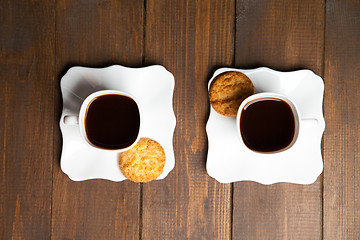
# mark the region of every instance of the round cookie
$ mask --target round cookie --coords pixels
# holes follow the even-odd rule
[[[222,115],[232,117],[236,117],[238,109],[242,101],[249,96],[255,93],[255,88],[253,84],[249,78],[244,74],[240,72],[232,71],[228,71],[230,72],[225,72],[217,76],[212,82],[209,91],[209,99],[211,104],[215,111]]]
[[[137,182],[148,182],[153,180],[157,178],[163,171],[166,159],[165,153],[161,145],[155,141],[148,138],[141,138],[137,144],[134,147],[127,151],[120,153],[119,164],[121,171],[126,178],[132,181]]]

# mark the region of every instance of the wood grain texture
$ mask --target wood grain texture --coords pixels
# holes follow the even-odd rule
[[[82,0],[18,1],[2,0],[0,4],[0,203],[0,239],[241,239],[360,239],[360,186],[359,127],[360,111],[358,106],[360,66],[360,0],[292,0],[222,0],[196,1],[176,0]],[[311,185],[278,184],[266,186],[251,182],[220,184],[206,174],[207,141],[205,127],[209,112],[207,84],[215,69],[224,66],[247,68],[266,66],[279,70],[294,70],[306,68],[324,76],[325,84],[324,112],[326,123],[323,146],[324,164],[324,175]],[[143,65],[162,64],[175,75],[174,109],[177,119],[174,141],[176,166],[166,179],[141,185],[126,181],[119,183],[102,180],[73,182],[60,170],[61,134],[58,126],[62,105],[59,81],[70,66],[106,67],[113,64],[137,67]]]
[[[209,105],[207,93],[207,83],[216,66],[232,65],[233,55],[234,17],[234,1],[163,1],[147,0],[146,5],[145,64],[162,64],[175,75],[174,109],[177,120],[174,141],[176,163],[175,168],[166,179],[149,183],[143,185],[143,202],[142,239],[231,239],[231,185],[220,184],[208,176],[205,168],[207,149],[207,142],[205,127],[209,111]]]
[[[103,67],[115,64],[119,64],[127,66],[140,66],[142,62],[143,50],[143,1],[100,1],[94,0],[90,1],[84,0],[78,1],[58,0],[56,6],[56,82],[58,87],[61,77],[69,67],[76,65],[92,67]],[[82,182],[73,182],[59,169],[61,138],[59,128],[56,135],[56,147],[54,160],[53,183],[52,228],[52,239],[139,239],[139,215],[140,185],[126,181],[118,183],[102,180],[94,180]],[[60,91],[58,88],[56,105],[57,123],[60,117],[61,105]]]
[[[360,92],[359,88],[360,80],[360,1],[341,1],[329,0],[326,6],[325,75],[325,110],[326,129],[324,137],[324,160],[325,164],[324,173],[324,239],[360,239],[360,136],[360,104],[359,100]]]
[[[52,121],[53,114],[54,70],[54,2],[50,1],[45,2],[39,1],[0,1],[0,8],[1,12],[0,17],[1,26],[0,31],[0,163],[0,239],[49,239],[50,237],[52,163],[53,151],[53,131],[54,125]]]
[[[267,66],[279,70],[296,70],[305,68],[313,70],[317,74],[322,75],[324,14],[324,6],[322,1],[251,1],[237,1],[236,12],[235,66],[241,68],[253,68],[261,66]],[[234,184],[233,203],[233,239],[322,239],[322,196],[321,177],[313,184],[307,186],[281,183],[269,186],[265,186],[250,182],[239,182]]]

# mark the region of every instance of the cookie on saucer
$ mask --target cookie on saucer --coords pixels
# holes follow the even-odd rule
[[[244,74],[240,72],[233,71],[229,71],[221,74],[216,77],[212,82],[209,91],[209,99],[212,106],[216,112],[225,116],[232,117],[236,117],[238,109],[242,101],[249,96],[255,93],[255,88],[253,84],[249,78]]]
[[[135,146],[129,150],[121,153],[119,159],[119,164],[121,171],[126,178],[132,181],[137,182],[148,182],[153,180],[159,177],[163,170],[165,164],[166,158],[164,150],[161,145],[157,142],[151,139],[147,138],[141,138]]]

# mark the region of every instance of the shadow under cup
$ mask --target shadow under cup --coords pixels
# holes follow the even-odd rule
[[[292,147],[296,142],[299,132],[300,117],[296,106],[292,100],[282,94],[270,93],[260,93],[252,95],[243,101],[239,108],[236,121],[238,134],[242,143],[249,149],[258,153],[276,153],[284,151]]]

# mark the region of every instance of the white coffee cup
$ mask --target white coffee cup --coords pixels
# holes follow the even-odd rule
[[[139,140],[141,134],[142,118],[142,112],[138,101],[131,95],[125,92],[117,90],[102,90],[93,93],[88,96],[83,102],[80,109],[78,115],[65,115],[63,119],[63,123],[67,125],[78,125],[79,127],[80,134],[85,143],[90,147],[102,150],[109,151],[121,152],[126,151],[134,147]],[[88,110],[94,100],[106,95],[118,95],[127,97],[133,100],[136,104],[139,112],[140,120],[138,133],[134,142],[130,145],[126,147],[116,149],[112,149],[100,147],[93,143],[91,141],[88,137],[86,131],[85,121]],[[124,117],[126,117],[126,113],[124,113]]]
[[[299,132],[304,122],[306,121],[316,125],[318,120],[314,119],[302,119],[299,111],[295,103],[288,97],[284,95],[276,93],[268,92],[254,94],[250,96],[243,101],[239,107],[237,114],[236,121],[236,125],[238,135],[242,144],[249,149],[258,153],[268,154],[281,152],[290,149],[296,142],[298,138]],[[291,141],[285,146],[278,149],[273,150],[269,150],[263,151],[249,147],[250,143],[244,143],[248,140],[243,138],[245,130],[244,128],[242,134],[242,127],[241,122],[242,114],[244,114],[244,110],[252,104],[254,104],[257,102],[271,99],[274,99],[279,100],[287,104],[290,108],[293,115],[294,122],[293,129],[293,136]],[[263,149],[266,149],[267,146],[263,146]],[[273,140],[276,141],[276,139]]]

